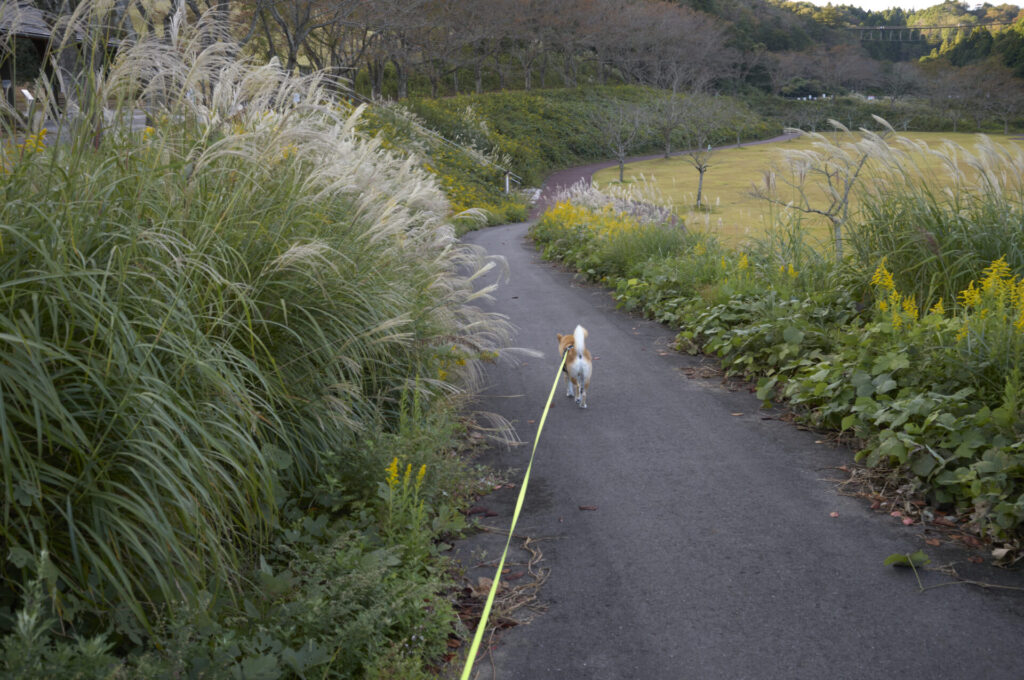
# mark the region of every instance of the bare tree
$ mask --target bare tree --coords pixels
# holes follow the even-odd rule
[[[752,194],[757,198],[807,214],[815,214],[826,218],[832,225],[837,263],[843,259],[843,228],[848,219],[851,194],[868,159],[884,144],[884,140],[893,130],[886,121],[874,115],[875,120],[885,128],[881,134],[862,129],[860,136],[849,142],[834,142],[822,134],[792,129],[787,131],[809,136],[814,142],[812,150],[791,152],[787,153],[787,168],[774,167],[765,173],[762,185],[754,187]],[[809,194],[809,187],[815,187],[825,196],[824,205]],[[850,133],[849,129],[836,121],[830,119],[830,123],[839,133]],[[791,196],[779,196],[779,182],[789,188]]]
[[[616,67],[631,80],[678,92],[682,90],[701,92],[709,90],[715,82],[730,74],[739,60],[739,53],[727,46],[726,30],[723,24],[709,15],[662,0],[654,0],[650,2],[626,4],[623,8],[616,23],[625,28],[626,37],[618,39],[614,58]]]
[[[1009,123],[1021,115],[1024,110],[1024,87],[1019,79],[1012,76],[1010,70],[1004,67],[991,71],[988,77],[992,79],[992,94],[987,103],[988,108],[992,115],[1003,123],[1004,134],[1009,134]]]
[[[683,97],[672,92],[664,92],[652,105],[649,118],[652,131],[657,134],[662,143],[665,159],[670,158],[672,147],[673,136],[685,121],[687,116],[685,101]]]
[[[831,95],[844,88],[858,89],[876,83],[879,78],[878,62],[868,57],[860,47],[849,45],[839,45],[831,48],[819,48],[813,55],[814,72]]]
[[[791,82],[795,78],[811,75],[812,67],[809,56],[801,52],[778,52],[770,55],[766,60],[770,85],[773,94],[779,94],[784,86]]]
[[[922,80],[920,70],[915,64],[908,62],[897,62],[884,65],[881,73],[880,84],[892,103],[906,96],[913,94],[921,88]]]
[[[939,66],[933,66],[928,70],[926,85],[926,95],[933,108],[949,119],[953,124],[953,132],[957,131],[959,122],[968,112],[970,94],[968,84],[964,79],[959,69]]]
[[[682,155],[683,160],[693,166],[698,173],[698,184],[695,204],[699,209],[702,204],[702,193],[704,177],[710,167],[715,145],[718,141],[717,136],[722,125],[723,114],[729,105],[723,97],[704,95],[688,95],[683,102],[680,127],[685,140],[686,150]]]
[[[647,130],[647,117],[640,105],[618,101],[612,101],[607,103],[595,103],[589,120],[605,141],[606,147],[618,162],[620,183],[624,182],[624,170],[625,160],[642,142]]]

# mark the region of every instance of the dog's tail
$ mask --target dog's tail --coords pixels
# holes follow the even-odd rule
[[[576,325],[573,336],[574,340],[574,348],[578,355],[582,356],[585,349],[585,339],[587,331],[580,325]]]

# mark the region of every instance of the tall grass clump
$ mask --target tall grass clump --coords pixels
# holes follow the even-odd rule
[[[937,148],[899,135],[872,146],[868,173],[858,188],[859,213],[850,222],[846,235],[859,279],[869,275],[884,257],[900,288],[914,294],[921,304],[930,306],[942,298],[947,305],[990,263],[1003,257],[1014,271],[1024,271],[1024,235],[1020,228],[1024,215],[1024,149],[1012,143],[999,144],[981,134],[973,150],[947,141]]]
[[[200,610],[203,602],[237,596],[248,570],[281,527],[285,508],[309,503],[326,478],[339,495],[364,493],[365,440],[398,426],[410,394],[425,400],[471,388],[479,359],[506,339],[506,324],[473,306],[472,276],[487,264],[480,252],[456,243],[445,197],[428,174],[355,132],[361,112],[336,102],[323,75],[295,78],[273,62],[261,66],[241,60],[210,22],[189,26],[178,13],[169,39],[125,41],[109,69],[88,71],[69,93],[68,112],[46,136],[52,145],[8,143],[0,157],[0,458],[3,484],[0,548],[5,607],[16,605],[16,584],[28,581],[38,554],[47,553],[46,591],[57,617],[70,627],[143,637],[158,617]],[[81,3],[66,33],[104,42],[94,23],[102,4]],[[441,378],[438,356],[461,357]],[[146,128],[130,127],[132,112],[146,112]]]
[[[543,247],[546,256],[556,256],[595,280],[637,276],[644,263],[650,259],[670,256],[689,247],[700,238],[691,235],[652,188],[644,185],[622,189],[615,187],[600,190],[583,181],[555,196],[555,206],[544,214],[530,232],[534,240]]]

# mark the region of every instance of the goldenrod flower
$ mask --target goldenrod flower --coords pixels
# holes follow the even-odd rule
[[[394,489],[398,482],[398,459],[396,456],[386,469],[387,475],[387,485]]]
[[[929,309],[930,313],[939,315],[944,316],[945,312],[942,298],[939,298],[937,302]]]
[[[980,304],[981,300],[981,292],[979,289],[975,288],[974,281],[971,281],[967,289],[960,292],[959,297],[966,308],[973,308]]]
[[[913,320],[917,320],[919,312],[916,302],[913,296],[903,297],[901,305],[903,313],[909,318]]]
[[[885,266],[885,259],[884,257],[874,272],[870,284],[878,286],[887,290],[895,290],[895,284],[892,275]]]

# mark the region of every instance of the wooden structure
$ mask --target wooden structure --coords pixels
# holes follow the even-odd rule
[[[56,65],[51,53],[51,45],[54,39],[53,26],[42,11],[26,3],[12,0],[0,0],[0,78],[3,82],[3,95],[9,104],[14,108],[17,79],[15,53],[17,39],[30,42],[39,57],[43,74],[48,81],[57,101],[48,102],[44,105],[56,107],[62,97],[60,81],[56,69]]]

